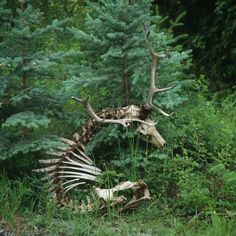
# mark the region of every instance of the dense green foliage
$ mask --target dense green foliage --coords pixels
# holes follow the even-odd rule
[[[135,1],[131,4],[127,1],[116,2],[104,1],[96,4],[88,1],[88,6],[91,12],[85,19],[85,32],[73,27],[69,29],[79,41],[82,53],[87,56],[87,60],[82,61],[80,71],[80,80],[77,79],[77,85],[83,83],[83,86],[91,90],[92,87],[96,89],[96,100],[101,99],[100,104],[103,106],[114,106],[135,103],[139,103],[147,97],[147,92],[150,78],[150,57],[144,41],[144,22],[150,22],[152,25],[152,33],[151,37],[155,48],[160,53],[166,53],[167,57],[161,61],[159,70],[160,82],[160,86],[166,86],[170,83],[175,83],[179,85],[175,89],[168,93],[169,97],[164,96],[160,103],[169,107],[173,107],[175,102],[180,103],[181,97],[175,94],[179,92],[181,84],[176,82],[184,79],[183,71],[190,65],[189,55],[189,51],[182,50],[181,45],[177,45],[176,40],[172,33],[172,28],[176,25],[172,25],[167,29],[163,28],[161,32],[157,30],[163,19],[159,16],[152,16],[150,11],[151,1]],[[113,101],[110,104],[107,100]],[[173,100],[173,95],[177,98]]]
[[[236,137],[235,80],[235,41],[235,4],[229,0],[201,3],[194,1],[160,1],[133,0],[73,1],[68,2],[64,1],[27,1],[11,2],[1,1],[0,6],[0,162],[0,227],[13,231],[18,235],[112,235],[138,235],[144,233],[152,235],[234,235],[236,226],[235,218],[236,210]],[[146,100],[149,85],[151,59],[145,46],[143,28],[143,22],[151,25],[151,41],[156,51],[166,54],[158,66],[158,86],[163,87],[176,84],[174,89],[156,96],[154,102],[167,111],[173,111],[173,115],[167,118],[153,113],[153,118],[158,120],[157,129],[167,141],[165,148],[159,150],[140,140],[133,126],[125,130],[117,125],[106,125],[95,137],[88,148],[97,159],[97,164],[106,171],[105,176],[110,185],[126,179],[133,180],[143,178],[150,188],[152,199],[136,211],[119,214],[115,209],[111,209],[105,217],[96,212],[89,214],[75,214],[69,209],[57,209],[47,191],[48,186],[30,171],[37,165],[38,156],[45,156],[45,151],[57,143],[55,138],[59,136],[69,137],[84,123],[88,116],[85,111],[71,101],[70,97],[76,95],[83,97],[89,95],[91,103],[96,111],[106,107],[115,107],[127,104],[141,104]],[[196,17],[191,7],[196,6]]]
[[[54,104],[56,104],[56,100],[50,93],[50,87],[51,79],[55,78],[55,74],[59,71],[55,69],[58,65],[57,61],[63,57],[65,53],[57,51],[51,52],[45,49],[46,41],[46,34],[54,30],[64,30],[60,27],[61,23],[55,19],[52,24],[45,27],[41,26],[41,21],[42,13],[36,9],[33,9],[31,5],[25,6],[21,4],[21,8],[16,8],[16,14],[14,17],[9,9],[7,10],[8,16],[3,23],[1,33],[0,53],[1,53],[0,61],[1,69],[1,125],[1,160],[8,159],[12,157],[26,155],[30,153],[44,149],[45,150],[49,147],[48,142],[42,139],[46,137],[48,126],[51,122],[50,118]]]

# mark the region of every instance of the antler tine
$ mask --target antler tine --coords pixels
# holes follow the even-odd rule
[[[155,123],[149,123],[137,118],[133,118],[115,119],[104,119],[99,117],[93,110],[91,106],[88,101],[88,98],[82,99],[75,97],[70,97],[73,99],[77,101],[83,105],[87,110],[90,116],[98,122],[101,123],[105,123],[120,124],[124,126],[125,127],[129,126],[131,122],[137,122],[145,124],[150,126],[154,126],[157,124]]]
[[[152,58],[151,73],[151,80],[150,87],[149,91],[148,98],[144,106],[148,109],[152,109],[159,112],[163,115],[165,116],[169,116],[172,115],[165,112],[161,109],[154,105],[152,101],[155,93],[164,92],[169,90],[175,87],[175,85],[165,88],[157,88],[155,84],[156,74],[156,69],[160,59],[164,57],[165,57],[165,55],[156,53],[151,45],[150,38],[149,40],[150,28],[145,24],[144,23],[145,41]]]
[[[96,114],[93,110],[91,106],[88,101],[88,97],[84,99],[82,99],[75,97],[73,97],[71,98],[77,101],[83,105],[84,105],[84,106],[87,110],[90,116],[91,115],[96,121],[101,122],[103,122],[104,119],[103,119],[96,115]]]

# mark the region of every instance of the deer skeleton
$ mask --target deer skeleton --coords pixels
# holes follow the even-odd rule
[[[144,26],[145,36],[145,42],[152,58],[150,87],[147,100],[145,104],[141,106],[132,105],[113,109],[109,108],[103,109],[96,114],[90,104],[88,98],[82,99],[75,97],[71,97],[76,101],[84,106],[91,117],[86,124],[81,127],[80,133],[75,133],[72,140],[62,138],[63,142],[69,146],[65,147],[59,147],[57,151],[52,152],[47,154],[57,157],[52,159],[40,160],[39,162],[50,166],[38,169],[33,171],[40,172],[44,172],[48,173],[42,180],[48,180],[53,185],[50,189],[59,206],[64,206],[70,204],[71,200],[67,198],[67,193],[74,188],[83,186],[88,182],[94,182],[98,181],[98,177],[102,172],[97,166],[96,168],[94,161],[85,154],[85,147],[90,142],[97,131],[101,128],[101,124],[119,124],[125,127],[129,126],[131,123],[136,122],[138,126],[137,130],[140,134],[142,139],[150,143],[159,148],[164,147],[165,141],[155,127],[156,123],[152,121],[149,117],[152,110],[156,111],[165,116],[171,116],[153,104],[153,96],[158,93],[168,91],[175,86],[164,88],[157,88],[155,84],[156,76],[156,69],[159,62],[165,55],[156,53],[151,45],[149,37],[149,28]],[[117,205],[122,210],[135,207],[141,202],[150,199],[150,194],[147,186],[142,179],[136,182],[125,181],[112,188],[108,189],[95,188],[94,191],[100,201],[99,209],[107,209],[107,207]],[[81,205],[74,204],[74,208],[83,212],[94,209],[94,205],[88,197],[86,205],[83,201]],[[116,195],[121,191],[129,189],[132,191],[132,199],[129,201],[122,195]]]

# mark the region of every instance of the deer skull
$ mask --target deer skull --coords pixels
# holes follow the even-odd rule
[[[165,141],[160,134],[156,129],[154,125],[152,125],[156,123],[154,121],[148,118],[146,119],[145,119],[143,123],[139,123],[137,130],[140,134],[142,140],[150,143],[159,148],[163,147],[165,143]],[[123,110],[125,111],[125,115],[130,118],[134,117],[137,118],[139,117],[141,112],[140,107],[133,105],[126,107]]]
[[[140,123],[137,129],[137,130],[141,135],[141,139],[144,141],[148,142],[152,144],[158,148],[162,148],[164,146],[165,142],[165,141],[160,134],[156,129],[155,126],[151,126],[143,123]],[[152,120],[148,119],[146,119],[145,122],[150,123],[155,123]]]

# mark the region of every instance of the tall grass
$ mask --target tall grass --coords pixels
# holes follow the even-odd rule
[[[202,218],[200,214],[190,218],[184,218],[176,217],[173,212],[160,206],[158,202],[150,202],[139,208],[134,212],[119,213],[115,209],[108,211],[107,215],[102,215],[97,212],[92,212],[83,214],[73,212],[70,208],[58,209],[47,193],[45,187],[35,178],[26,177],[20,180],[9,180],[4,174],[0,174],[0,181],[1,192],[0,197],[0,229],[11,231],[16,235],[37,235],[37,234],[50,236],[65,235],[69,236],[80,235],[143,235],[184,235],[229,236],[236,235],[236,222],[234,216],[228,217],[211,212],[208,218]]]

